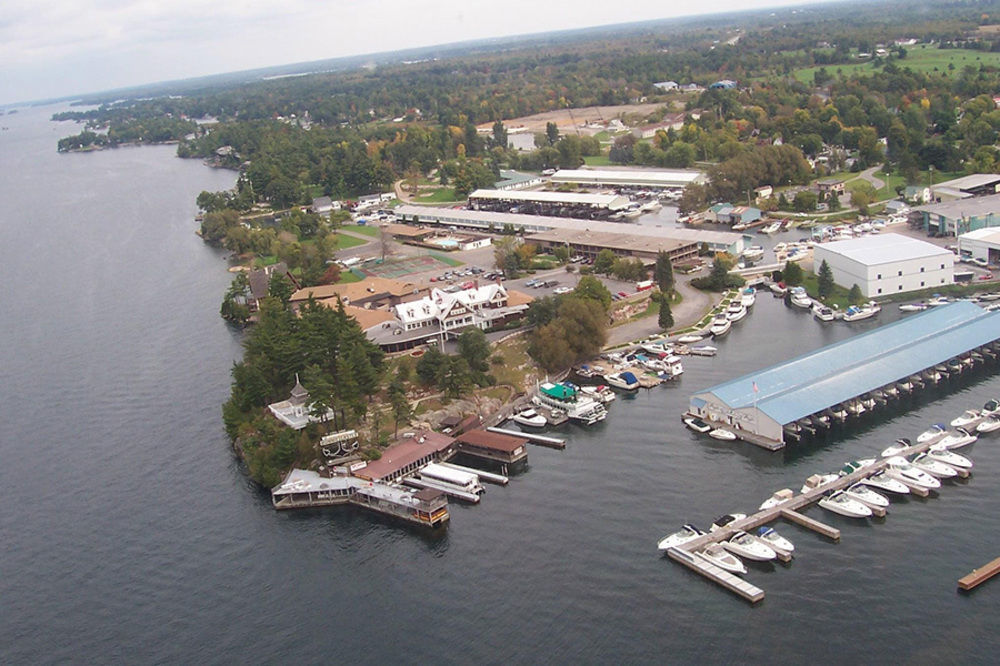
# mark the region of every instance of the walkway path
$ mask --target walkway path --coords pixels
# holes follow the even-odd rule
[[[695,289],[690,285],[688,280],[676,282],[676,288],[683,298],[682,302],[673,307],[672,312],[675,324],[674,329],[684,328],[699,321],[715,305],[715,298],[712,294]],[[663,333],[657,322],[657,317],[650,316],[610,329],[607,346],[615,346],[627,343],[641,338]]]

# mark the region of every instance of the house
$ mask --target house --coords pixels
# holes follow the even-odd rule
[[[931,191],[929,187],[911,185],[906,187],[904,193],[904,200],[910,203],[921,204],[931,203]]]
[[[331,197],[325,196],[323,197],[314,198],[310,207],[311,212],[318,215],[329,216],[332,211],[337,211],[341,210],[341,205],[340,201],[334,201]]]
[[[267,405],[270,412],[283,423],[296,430],[300,430],[304,428],[311,422],[315,423],[334,418],[335,414],[332,409],[327,408],[326,413],[321,416],[317,416],[311,413],[314,409],[314,403],[309,400],[309,394],[300,383],[298,375],[296,373],[296,381],[288,400]]]
[[[311,298],[319,302],[334,308],[338,307],[337,301],[341,300],[344,304],[367,309],[388,309],[400,303],[418,298],[422,293],[426,293],[426,288],[420,286],[415,283],[379,277],[370,277],[362,281],[350,283],[342,283],[302,288],[293,293],[289,300],[291,306],[296,309]]]
[[[711,89],[724,89],[722,90],[734,89],[737,87],[737,83],[734,81],[726,79],[722,79],[713,83],[708,87]]]
[[[910,212],[910,207],[905,201],[899,200],[894,200],[887,203],[885,207],[885,213],[892,215],[905,215]]]
[[[846,184],[844,180],[833,178],[826,178],[818,181],[817,184],[818,189],[821,194],[826,194],[833,193],[839,196],[846,193]]]
[[[762,212],[758,209],[754,207],[744,206],[738,206],[733,208],[729,211],[728,220],[724,220],[720,219],[720,221],[726,221],[733,226],[740,225],[747,225],[762,219]]]
[[[717,222],[729,222],[730,215],[734,209],[734,205],[727,203],[718,203],[713,205],[705,212],[704,217],[706,221]]]
[[[754,189],[754,197],[756,204],[773,197],[773,187],[769,185],[765,185]]]
[[[665,132],[670,129],[679,130],[683,128],[684,122],[684,114],[678,113],[666,116],[663,121],[638,127],[632,130],[633,135],[640,139],[648,139],[653,137],[661,130]]]
[[[679,89],[678,83],[674,81],[665,81],[659,82],[653,84],[654,87],[662,91],[667,92],[673,91]]]
[[[289,271],[285,262],[279,262],[260,269],[253,269],[247,274],[250,294],[246,301],[251,312],[256,312],[259,308],[261,300],[269,295],[270,282],[274,275],[282,275],[291,282],[296,289],[300,287],[298,281]]]

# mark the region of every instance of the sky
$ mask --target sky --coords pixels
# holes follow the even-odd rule
[[[631,0],[622,8],[602,0],[575,0],[571,2],[452,0],[3,0],[0,16],[0,104],[75,95],[149,83],[293,63],[478,39],[709,13],[816,3],[818,0],[710,0],[701,3],[673,0]]]

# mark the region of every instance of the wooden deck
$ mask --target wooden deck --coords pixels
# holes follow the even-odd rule
[[[974,589],[979,585],[1000,572],[1000,558],[997,558],[982,567],[974,570],[969,574],[959,579],[958,584],[959,588],[966,591]]]

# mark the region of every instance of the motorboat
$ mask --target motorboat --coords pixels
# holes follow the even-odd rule
[[[743,306],[748,309],[754,306],[756,298],[756,289],[752,287],[748,287],[741,292],[740,301]]]
[[[886,473],[890,476],[908,485],[914,486],[928,490],[936,489],[940,488],[940,481],[936,478],[922,470],[915,467],[904,458],[899,456],[888,458],[888,464],[886,468]]]
[[[772,508],[791,499],[795,495],[791,489],[786,488],[777,491],[774,493],[759,506],[759,510],[764,510]]]
[[[862,306],[850,306],[844,313],[842,317],[843,321],[850,322],[862,320],[875,316],[882,309],[876,303],[871,302]]]
[[[764,248],[759,245],[753,245],[744,250],[741,256],[747,262],[752,262],[761,260],[764,255]]]
[[[547,423],[545,416],[532,409],[529,408],[513,415],[512,420],[519,425],[531,427],[544,427]]]
[[[924,471],[937,478],[953,478],[958,475],[957,471],[948,464],[935,459],[927,455],[927,453],[922,453],[915,456],[911,459],[911,464],[917,468]]]
[[[690,354],[698,356],[714,356],[718,353],[718,348],[711,345],[700,345],[690,348]]]
[[[672,379],[684,373],[682,361],[678,356],[671,355],[661,360],[662,370],[660,374],[661,378],[665,378]]]
[[[737,513],[732,514],[725,514],[716,519],[712,524],[710,528],[710,532],[714,532],[727,527],[733,523],[745,519],[747,514]]]
[[[1000,401],[992,399],[985,403],[983,409],[980,411],[987,416],[992,415],[1000,414]]]
[[[721,428],[717,428],[708,432],[709,436],[715,439],[725,441],[733,441],[737,439],[736,435],[731,431]]]
[[[899,455],[904,451],[912,447],[912,442],[906,438],[901,438],[896,440],[896,442],[882,451],[881,456],[884,457],[890,457]]]
[[[731,322],[725,314],[720,314],[713,319],[712,324],[709,330],[714,337],[720,337],[728,333],[731,327]]]
[[[682,420],[688,428],[696,432],[703,434],[707,433],[713,430],[712,426],[700,419],[695,417],[689,417]]]
[[[794,552],[794,544],[789,540],[781,535],[772,528],[767,526],[761,526],[758,530],[756,537],[765,542],[773,548],[789,553]]]
[[[618,373],[610,373],[604,376],[605,381],[614,388],[630,391],[637,390],[640,385],[638,378],[631,371],[625,371]]]
[[[815,474],[807,478],[800,491],[802,494],[815,490],[835,481],[840,478],[838,474],[827,474],[823,475]]]
[[[838,473],[838,476],[843,477],[863,469],[871,466],[876,462],[876,458],[868,458],[855,461],[846,462]]]
[[[947,297],[935,294],[933,298],[929,299],[926,303],[927,306],[932,307],[936,307],[941,305],[945,305],[949,303],[949,301]]]
[[[756,561],[769,561],[774,559],[778,556],[775,551],[764,543],[743,531],[737,531],[729,540],[720,543],[722,547],[734,554],[744,558]]]
[[[909,486],[894,478],[893,478],[883,471],[862,480],[861,483],[883,491],[899,494],[910,494]]]
[[[769,224],[765,226],[760,229],[760,233],[767,235],[770,235],[778,232],[781,228],[782,224],[780,221],[776,221]]]
[[[616,396],[609,386],[605,385],[599,385],[595,386],[584,386],[580,388],[581,393],[594,399],[606,404],[615,400]]]
[[[920,302],[916,303],[902,304],[898,306],[900,311],[905,312],[917,312],[925,310],[929,307],[927,304]]]
[[[689,334],[678,337],[676,341],[685,344],[692,344],[700,342],[705,338],[701,335],[695,334]]]
[[[963,428],[956,428],[955,430],[948,432],[945,436],[935,443],[940,444],[943,448],[950,449],[954,449],[963,447],[976,441],[978,436],[972,434]]]
[[[950,422],[950,425],[954,427],[959,427],[968,428],[977,426],[983,419],[985,415],[978,410],[971,409],[964,412]]]
[[[729,321],[734,322],[742,320],[747,314],[747,310],[739,301],[734,301],[727,310],[726,317]]]
[[[872,509],[858,500],[852,498],[843,491],[836,491],[817,502],[819,506],[833,512],[848,517],[863,518],[872,516]]]
[[[791,304],[794,306],[805,309],[809,309],[812,307],[813,301],[808,295],[804,287],[798,286],[793,288],[790,290],[791,298]]]
[[[835,314],[833,310],[827,306],[819,302],[815,302],[811,309],[813,316],[821,321],[826,322],[834,321],[835,317]]]
[[[938,445],[932,445],[925,455],[932,459],[937,460],[954,468],[959,469],[970,470],[973,466],[973,462],[965,456],[956,453]]]
[[[858,482],[843,490],[849,497],[862,503],[872,508],[888,508],[890,502],[888,498],[874,490],[865,484]]]
[[[684,544],[706,534],[704,531],[691,524],[685,524],[682,529],[663,538],[658,543],[658,549],[664,551]]]
[[[695,552],[694,555],[709,563],[719,567],[729,572],[739,574],[745,574],[747,570],[744,564],[737,557],[726,550],[719,544],[714,543],[705,547],[703,550]]]
[[[773,282],[768,285],[769,290],[776,296],[783,296],[787,293],[788,289],[783,282]]]
[[[1000,416],[992,414],[982,420],[976,427],[976,431],[979,433],[986,433],[993,432],[1000,429]]]
[[[917,437],[917,443],[920,444],[937,441],[944,437],[947,433],[947,427],[941,423],[936,423]]]

